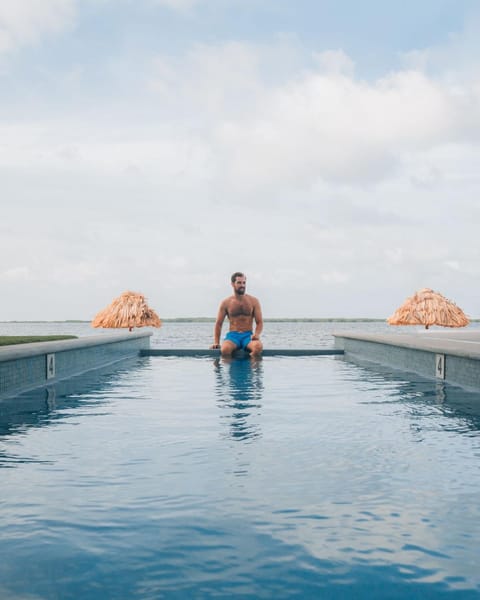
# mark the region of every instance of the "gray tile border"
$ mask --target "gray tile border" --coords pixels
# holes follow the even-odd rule
[[[151,331],[140,332],[118,333],[110,335],[100,335],[76,339],[7,346],[0,349],[0,398],[9,397],[30,389],[54,384],[59,381],[88,371],[101,368],[133,356],[139,356],[141,350],[149,347]]]
[[[344,350],[346,360],[360,359],[386,366],[399,370],[419,374],[427,378],[440,380],[472,390],[480,391],[480,331],[476,330],[428,331],[415,334],[374,334],[354,332],[334,333],[336,348]]]

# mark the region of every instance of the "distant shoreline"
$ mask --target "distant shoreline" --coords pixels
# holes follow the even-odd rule
[[[339,322],[386,322],[386,318],[365,318],[361,317],[343,318],[336,318],[331,317],[327,318],[265,318],[263,322],[302,322],[306,323]],[[178,318],[164,318],[161,322],[168,323],[214,323],[216,318],[210,317],[180,317]],[[73,323],[90,323],[90,320],[40,320],[11,320],[9,321],[0,321],[0,323]],[[470,319],[470,322],[479,322],[480,319]]]

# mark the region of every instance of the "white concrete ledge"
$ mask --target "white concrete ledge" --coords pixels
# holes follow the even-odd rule
[[[141,338],[149,337],[153,334],[148,331],[138,332],[134,331],[129,333],[121,332],[111,334],[87,336],[73,339],[16,344],[14,344],[0,347],[0,362],[35,356],[49,353],[53,353],[90,347]]]
[[[412,334],[405,333],[393,334],[379,334],[352,332],[341,332],[333,334],[335,338],[339,340],[343,338],[348,339],[368,341],[399,347],[409,348],[415,350],[423,350],[428,352],[445,353],[452,355],[480,360],[480,330],[463,331],[454,330],[450,331],[438,331],[426,330]],[[336,343],[336,347],[341,347],[341,344]]]

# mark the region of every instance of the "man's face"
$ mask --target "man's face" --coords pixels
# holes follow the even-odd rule
[[[244,277],[237,277],[232,285],[235,293],[239,295],[241,295],[245,294],[246,286],[246,278]]]

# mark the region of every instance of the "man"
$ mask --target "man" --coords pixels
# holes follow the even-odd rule
[[[252,356],[258,356],[262,351],[263,347],[260,338],[263,328],[263,321],[261,309],[258,299],[245,293],[246,289],[246,276],[240,272],[235,272],[231,277],[231,283],[233,290],[233,295],[223,300],[220,305],[214,329],[214,343],[211,348],[220,348],[220,339],[222,326],[226,316],[230,323],[230,329],[221,346],[221,356],[229,357],[238,348],[249,351]],[[255,321],[255,330],[253,333],[253,325]]]

